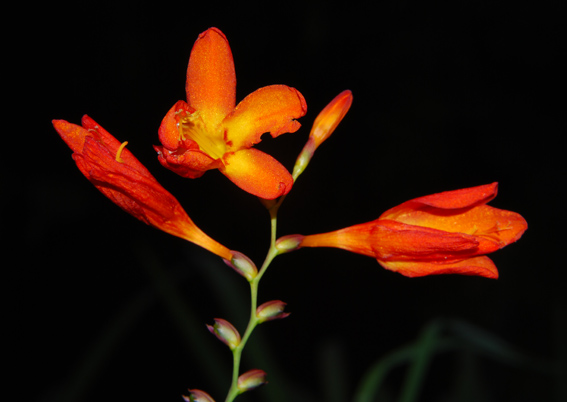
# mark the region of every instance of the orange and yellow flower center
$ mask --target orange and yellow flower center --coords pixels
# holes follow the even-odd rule
[[[181,140],[190,139],[196,142],[201,150],[214,159],[220,159],[226,152],[227,147],[223,137],[223,131],[219,128],[215,128],[211,129],[206,127],[205,123],[197,111],[183,117],[179,121],[179,134]]]

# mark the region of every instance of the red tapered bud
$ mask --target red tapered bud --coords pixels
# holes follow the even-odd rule
[[[215,323],[213,326],[207,325],[208,330],[224,343],[229,346],[230,349],[233,350],[240,344],[241,340],[240,334],[232,324],[225,320],[219,318],[215,318]]]
[[[264,303],[257,308],[256,313],[260,323],[277,319],[281,319],[287,317],[290,313],[283,312],[287,304],[279,300],[274,300]]]
[[[189,396],[183,396],[183,399],[187,402],[215,402],[213,398],[207,393],[201,390],[195,389],[191,390],[190,388],[189,391],[190,392]]]
[[[262,370],[257,369],[253,369],[239,376],[238,380],[238,384],[237,386],[240,393],[246,392],[256,388],[262,385],[267,383],[266,378],[266,373]]]
[[[239,252],[235,251],[231,251],[233,256],[231,261],[224,259],[224,262],[238,273],[244,277],[250,282],[256,277],[258,271],[253,261],[243,254]]]

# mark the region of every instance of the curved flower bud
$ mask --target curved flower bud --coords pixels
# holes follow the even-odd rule
[[[215,318],[215,323],[213,326],[207,325],[208,330],[224,343],[232,350],[233,350],[240,344],[241,340],[240,334],[232,324],[225,320],[219,318]]]
[[[345,90],[335,97],[318,115],[314,122],[307,142],[297,159],[292,174],[294,181],[303,172],[309,163],[316,149],[331,135],[342,120],[350,108],[353,98],[351,90]]]
[[[498,278],[498,271],[493,263],[486,255],[518,240],[527,228],[527,222],[517,213],[490,207],[485,204],[497,195],[497,182],[492,184],[435,194],[410,200],[385,212],[377,220],[349,227],[329,233],[305,236],[301,243],[301,247],[334,247],[374,257],[384,268],[412,277],[436,274],[451,274],[476,275],[491,278]]]
[[[189,391],[190,392],[189,396],[183,396],[183,399],[187,402],[215,402],[213,398],[207,393],[201,390],[195,389],[191,390],[190,388]]]
[[[256,315],[260,323],[261,323],[277,319],[281,319],[287,317],[290,313],[283,312],[287,304],[279,300],[272,300],[274,301],[269,301],[259,306],[256,311]]]
[[[275,246],[279,253],[281,254],[293,251],[298,249],[301,245],[302,239],[303,241],[303,236],[299,235],[289,235],[281,237],[277,240]]]
[[[263,370],[257,369],[253,369],[239,376],[238,379],[237,387],[240,393],[246,392],[256,388],[262,385],[267,383],[266,377],[267,375]]]
[[[54,120],[53,125],[61,137],[74,152],[72,156],[81,172],[98,190],[125,211],[145,223],[165,232],[192,242],[228,260],[232,259],[233,255],[231,251],[208,236],[194,224],[175,197],[162,187],[150,173],[127,148],[109,133],[86,115],[82,119],[82,127],[63,120]]]
[[[257,276],[258,271],[256,265],[248,257],[241,253],[236,251],[231,251],[233,257],[230,261],[225,259],[224,262],[245,278],[250,282]]]
[[[274,199],[289,192],[293,184],[293,179],[287,169],[271,156],[252,147],[261,141],[262,134],[269,133],[274,138],[284,133],[292,133],[298,130],[300,125],[297,119],[305,115],[307,108],[304,97],[296,89],[283,85],[272,85],[258,89],[246,97],[237,106],[235,101],[236,81],[233,57],[227,38],[218,28],[211,28],[199,35],[192,49],[188,66],[186,84],[187,102],[179,100],[166,115],[159,130],[160,146],[154,147],[158,153],[158,160],[165,167],[185,177],[194,178],[202,176],[206,170],[217,169],[242,189],[263,199]]]

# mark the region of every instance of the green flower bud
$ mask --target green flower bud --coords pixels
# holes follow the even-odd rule
[[[215,323],[213,326],[207,325],[208,330],[224,343],[229,346],[230,349],[233,350],[240,344],[241,340],[240,334],[232,324],[225,320],[219,318],[215,318]]]
[[[257,308],[256,313],[258,319],[260,323],[277,319],[281,319],[289,316],[289,313],[285,313],[284,309],[287,304],[279,300],[275,300],[264,303]]]
[[[262,385],[267,383],[266,378],[266,373],[262,370],[257,369],[253,369],[239,376],[238,381],[238,386],[237,384],[238,390],[242,393],[254,389]]]

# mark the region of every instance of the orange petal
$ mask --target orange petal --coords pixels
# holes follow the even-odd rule
[[[496,196],[498,183],[496,183],[469,188],[438,193],[413,199],[403,203],[383,213],[379,218],[388,219],[394,219],[394,216],[407,210],[418,209],[419,205],[424,206],[429,206],[434,208],[451,210],[452,209],[468,208],[477,205],[485,204],[491,200]]]
[[[471,235],[477,237],[480,243],[479,250],[484,253],[488,253],[518,240],[527,228],[527,224],[522,216],[514,212],[499,209],[484,205],[477,206],[467,210],[447,210],[421,206],[414,204],[415,210],[407,210],[401,209],[389,214],[388,218],[383,217],[379,219],[390,219],[407,224],[427,227],[449,232],[456,232]]]
[[[234,109],[235,103],[236,79],[232,54],[228,41],[223,33],[218,28],[211,28],[200,34],[192,49],[187,71],[187,79],[186,84],[187,100],[190,106],[198,111],[209,128],[213,129]]]
[[[221,172],[239,187],[248,192],[261,198],[268,199],[273,199],[286,194],[291,190],[293,183],[293,179],[288,171],[275,159],[269,155],[256,149],[252,148],[228,154],[224,157],[225,165],[220,167]]]
[[[185,178],[200,178],[205,172],[205,171],[218,168],[221,164],[220,160],[215,160],[198,149],[187,149],[180,153],[174,152],[170,152],[166,149],[164,147],[154,146],[154,148],[158,153],[158,161],[166,168]]]
[[[180,139],[179,126],[178,127],[180,118],[193,113],[195,110],[190,107],[186,102],[180,100],[171,108],[163,119],[158,131],[159,139],[162,145],[169,150],[176,150],[179,146]]]
[[[378,261],[381,266],[387,269],[401,274],[408,277],[417,277],[429,275],[446,274],[455,274],[480,276],[494,279],[498,278],[498,271],[492,260],[485,256],[481,256],[462,260],[457,262],[443,263],[438,263],[415,261]]]
[[[259,142],[262,134],[268,132],[274,137],[284,133],[297,131],[301,125],[295,119],[305,115],[307,108],[305,100],[298,90],[284,85],[273,85],[258,89],[249,95],[239,103],[234,111],[224,120],[223,125],[225,129],[227,143],[232,151],[236,151],[244,148],[248,148]]]
[[[477,254],[479,243],[475,237],[460,233],[453,233],[425,227],[410,225],[389,220],[378,220],[372,228],[371,235],[368,240],[377,258],[381,260],[413,260],[417,259],[430,261],[435,260],[442,261],[460,259]]]

